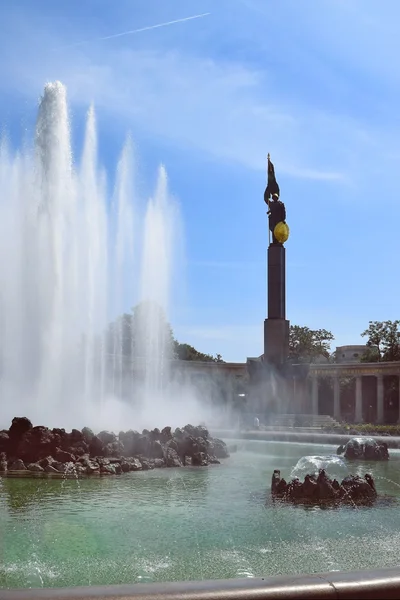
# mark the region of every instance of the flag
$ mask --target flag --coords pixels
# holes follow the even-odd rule
[[[268,176],[267,185],[266,189],[264,193],[264,199],[267,204],[271,196],[274,195],[280,196],[280,189],[275,176],[274,166],[270,159],[268,154]]]

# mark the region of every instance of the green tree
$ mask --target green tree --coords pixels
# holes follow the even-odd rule
[[[106,335],[106,347],[109,355],[122,355],[133,360],[144,357],[146,352],[152,352],[152,346],[155,352],[161,352],[178,360],[213,362],[224,362],[220,354],[214,356],[200,352],[188,344],[182,344],[175,340],[171,326],[163,309],[157,303],[146,301],[138,304],[132,309],[132,313],[125,313],[109,324]]]
[[[292,325],[289,331],[289,359],[295,361],[309,363],[313,362],[317,357],[322,356],[329,360],[331,357],[330,349],[331,343],[334,339],[333,335],[330,331],[323,329],[313,330],[307,327]]]
[[[224,362],[220,354],[217,354],[215,357],[211,355],[200,352],[190,345],[185,343],[179,343],[176,339],[174,342],[174,348],[176,357],[180,360],[191,361],[216,362],[220,363]]]
[[[362,358],[363,362],[400,361],[400,320],[393,321],[389,320],[384,322],[374,321],[370,321],[368,327],[361,335],[368,338],[367,343],[367,349]]]

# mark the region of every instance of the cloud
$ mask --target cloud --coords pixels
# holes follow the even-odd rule
[[[265,155],[269,150],[283,177],[316,181],[329,185],[356,186],[362,183],[363,173],[369,169],[372,177],[377,168],[374,156],[392,152],[397,143],[397,132],[388,127],[382,128],[362,118],[357,110],[343,110],[343,102],[317,102],[320,94],[345,95],[351,93],[351,77],[337,75],[337,64],[331,64],[331,58],[341,44],[350,45],[349,37],[338,35],[350,29],[346,18],[354,19],[356,14],[341,2],[325,1],[327,13],[316,7],[305,20],[303,5],[289,1],[287,7],[279,5],[272,16],[262,0],[233,1],[229,19],[223,12],[224,2],[213,12],[206,29],[193,25],[188,36],[174,43],[164,32],[146,41],[146,36],[138,36],[133,46],[93,44],[50,54],[46,48],[54,47],[54,38],[49,27],[39,35],[43,50],[38,45],[33,57],[29,55],[33,32],[23,41],[22,46],[3,66],[3,86],[10,87],[17,76],[19,90],[26,95],[38,97],[41,83],[49,79],[60,79],[66,83],[73,106],[86,106],[93,101],[100,114],[108,117],[110,125],[137,129],[189,151],[200,152],[213,159],[259,171],[265,169]],[[279,32],[289,14],[296,20],[296,28],[288,25],[290,33],[284,43]],[[354,31],[354,36],[364,44],[369,25],[363,16],[364,32]],[[264,18],[271,20],[271,40],[266,43]],[[221,52],[221,40],[235,48],[230,52]],[[353,51],[352,66],[360,65],[361,57]],[[255,58],[248,60],[250,44]],[[72,36],[64,31],[64,40]],[[64,42],[57,35],[57,44]],[[324,52],[330,60],[324,60]]]
[[[51,55],[36,63],[35,68],[28,62],[18,64],[18,86],[24,94],[37,97],[41,83],[51,79],[61,79],[68,87],[69,97],[74,106],[87,106],[93,101],[98,111],[107,116],[112,124],[119,123],[125,127],[139,128],[149,134],[161,137],[178,146],[200,152],[219,160],[240,165],[251,170],[264,170],[267,149],[279,163],[279,172],[290,177],[337,182],[346,180],[346,173],[338,171],[338,164],[328,154],[325,158],[318,148],[318,140],[336,127],[332,124],[319,131],[318,138],[312,140],[316,116],[265,93],[269,85],[269,73],[233,60],[204,57],[178,51],[140,50],[129,50],[125,48],[113,48],[101,53],[74,49],[58,56]],[[5,67],[5,76],[8,83],[14,78],[15,63],[11,60]]]

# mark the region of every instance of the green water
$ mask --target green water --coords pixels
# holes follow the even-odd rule
[[[167,469],[128,474],[116,477],[79,480],[15,479],[0,479],[0,587],[39,587],[112,584],[157,581],[226,578],[397,566],[400,541],[400,504],[381,504],[374,508],[310,509],[289,506],[277,507],[264,502],[273,469],[280,468],[286,477],[301,456],[332,453],[336,448],[328,446],[257,441],[238,442],[239,451],[223,464],[207,468]],[[393,451],[389,464],[358,464],[351,472],[373,472],[379,493],[400,497],[400,452]]]

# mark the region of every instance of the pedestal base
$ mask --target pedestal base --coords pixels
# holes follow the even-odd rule
[[[264,322],[264,361],[277,367],[285,364],[288,358],[289,338],[289,321],[285,319],[266,319]]]

